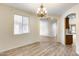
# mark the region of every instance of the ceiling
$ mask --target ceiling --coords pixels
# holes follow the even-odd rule
[[[48,15],[55,16],[59,16],[63,14],[65,12],[72,7],[78,3],[45,3],[43,4],[46,9],[47,9]],[[41,4],[42,3],[8,3],[4,4],[15,8],[20,9],[24,11],[26,11],[33,14],[36,14],[37,8],[39,8]]]

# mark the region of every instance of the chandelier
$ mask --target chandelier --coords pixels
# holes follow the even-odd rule
[[[38,7],[37,14],[37,16],[40,17],[44,17],[47,13],[46,9],[44,7],[42,3],[39,9]]]

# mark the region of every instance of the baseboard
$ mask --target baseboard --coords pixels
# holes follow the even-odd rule
[[[57,38],[54,36],[41,36],[39,37],[51,38]]]
[[[39,43],[41,41],[36,41],[34,42],[30,42],[30,43],[19,46],[11,48],[5,49],[6,50],[1,50],[0,53],[8,51],[14,49],[19,48],[25,46],[31,45],[32,44]]]

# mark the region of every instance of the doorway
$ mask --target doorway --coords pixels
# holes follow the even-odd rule
[[[56,38],[57,30],[57,26],[56,19],[51,20],[53,19],[43,18],[41,19],[40,20],[40,45],[42,48],[46,48],[46,47],[51,45],[56,44]]]
[[[76,37],[76,14],[74,13],[69,14],[67,17],[66,15],[65,22],[65,44],[68,45],[75,45]]]

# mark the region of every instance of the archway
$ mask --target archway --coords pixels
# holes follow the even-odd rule
[[[76,43],[75,44],[76,38],[76,14],[74,13],[70,13],[72,14],[67,15],[65,19],[65,44],[68,45],[75,45]]]

